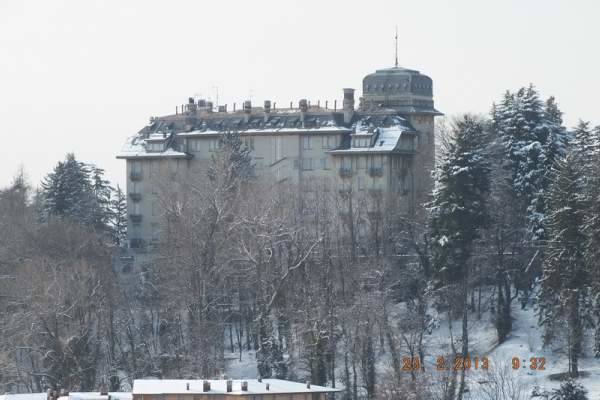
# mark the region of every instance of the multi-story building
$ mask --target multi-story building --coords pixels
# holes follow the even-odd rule
[[[128,231],[130,247],[142,249],[157,238],[160,227],[160,212],[156,197],[158,175],[185,178],[188,174],[206,170],[211,163],[212,155],[219,147],[219,138],[227,131],[238,131],[251,152],[256,173],[303,186],[317,178],[330,180],[333,185],[354,190],[383,192],[400,197],[407,213],[419,214],[432,186],[431,170],[434,164],[434,118],[442,114],[434,108],[431,78],[417,71],[398,67],[376,70],[363,79],[363,95],[355,108],[354,89],[343,89],[343,104],[311,104],[305,99],[299,100],[297,108],[278,108],[276,104],[265,99],[263,107],[253,107],[250,101],[245,101],[241,110],[227,110],[227,106],[218,106],[216,110],[210,101],[190,99],[187,105],[176,108],[176,114],[151,119],[151,123],[129,139],[117,157],[126,160],[129,225]]]

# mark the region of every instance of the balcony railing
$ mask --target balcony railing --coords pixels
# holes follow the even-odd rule
[[[131,197],[132,201],[137,202],[141,201],[142,197],[142,194],[140,193],[130,193],[130,199]]]
[[[130,214],[130,218],[133,223],[140,223],[142,220],[142,215],[140,214]]]
[[[142,180],[142,172],[140,171],[131,171],[130,173],[130,177],[131,181],[138,181]]]
[[[381,167],[373,167],[369,168],[369,175],[372,177],[382,177],[383,175],[383,168]]]
[[[343,178],[353,177],[352,176],[352,170],[351,168],[347,168],[343,167],[339,169],[339,176]]]

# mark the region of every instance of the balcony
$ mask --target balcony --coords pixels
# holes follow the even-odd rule
[[[130,174],[130,180],[133,181],[141,181],[142,179],[142,172],[140,171],[131,171]]]
[[[352,177],[352,169],[350,168],[345,168],[343,167],[339,169],[339,176],[343,178],[347,178]]]
[[[383,175],[383,167],[371,167],[368,172],[371,177],[382,177]]]
[[[142,194],[140,193],[131,193],[129,194],[132,201],[136,202],[140,202],[142,198]]]
[[[140,223],[142,220],[142,215],[140,214],[130,214],[130,218],[133,223]]]

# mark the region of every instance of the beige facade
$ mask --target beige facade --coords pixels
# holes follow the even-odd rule
[[[305,100],[301,100],[297,109],[274,109],[268,100],[262,108],[252,108],[250,102],[246,102],[243,109],[235,112],[215,112],[210,102],[190,100],[184,112],[154,119],[151,123],[128,141],[118,157],[126,160],[129,223],[128,230],[130,248],[147,249],[159,241],[162,219],[158,198],[161,182],[184,181],[200,174],[205,174],[219,145],[219,139],[226,130],[238,131],[243,141],[250,150],[257,175],[278,182],[288,182],[308,191],[315,182],[324,181],[329,187],[356,192],[385,193],[397,196],[406,213],[422,214],[423,206],[432,187],[431,173],[434,162],[434,117],[441,114],[433,108],[431,79],[415,71],[398,67],[379,71],[366,77],[363,82],[363,95],[359,107],[355,109],[353,89],[344,89],[343,109],[333,110],[309,105]]]

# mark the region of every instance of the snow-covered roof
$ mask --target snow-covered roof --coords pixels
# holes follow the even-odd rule
[[[44,393],[24,393],[22,394],[8,394],[0,395],[0,400],[46,400],[48,394]]]
[[[417,131],[403,118],[398,116],[388,117],[384,124],[380,121],[372,121],[371,117],[359,119],[354,126],[354,135],[370,135],[371,131],[375,136],[375,140],[373,145],[369,147],[354,147],[350,142],[346,147],[329,151],[329,153],[336,154],[359,153],[386,153],[398,150],[404,150],[399,147],[399,143],[402,135],[414,135]],[[412,149],[403,149],[406,150],[414,150]]]
[[[170,380],[148,379],[138,379],[134,381],[133,390],[133,394],[194,394],[198,393],[209,394],[228,394],[232,395],[255,394],[307,393],[338,392],[340,389],[326,387],[311,384],[309,388],[303,383],[277,379],[263,379],[261,383],[257,379],[237,380],[232,380],[232,392],[227,393],[227,380],[208,380],[210,383],[210,391],[203,393],[203,380]],[[242,383],[244,380],[248,385],[248,391],[242,391]],[[189,383],[189,390],[186,388]],[[270,386],[267,391],[267,384]]]
[[[171,148],[168,148],[161,152],[148,152],[145,147],[145,138],[140,134],[129,137],[126,141],[121,150],[117,155],[117,158],[121,159],[134,158],[186,158],[190,156],[186,153],[177,151]]]
[[[109,392],[108,395],[102,395],[98,392],[71,392],[66,396],[60,396],[57,400],[108,400],[109,398],[112,400],[131,400],[132,396],[131,392]]]

